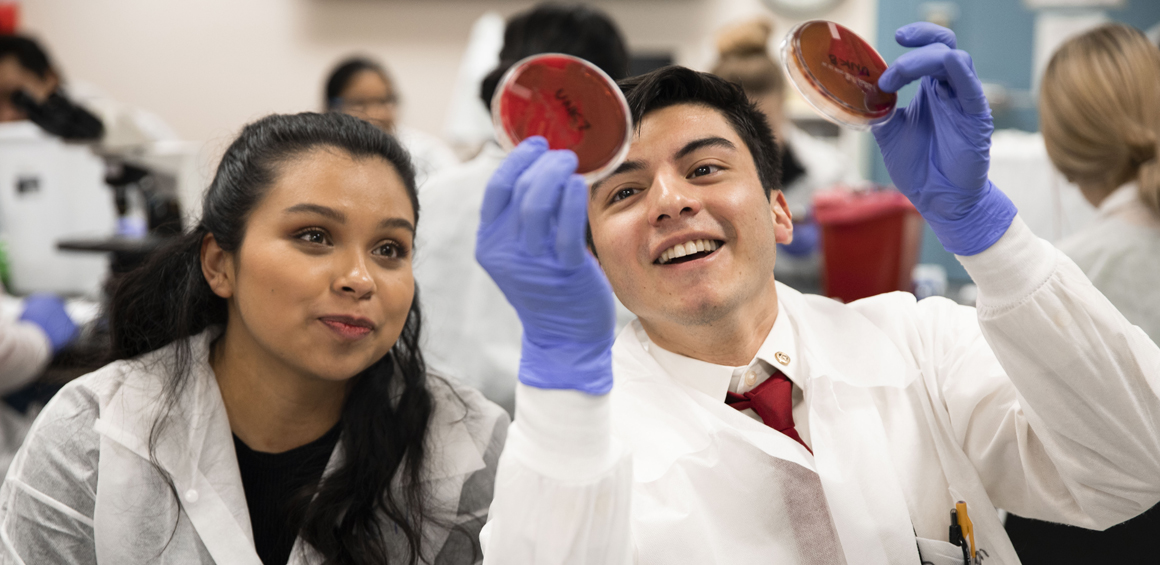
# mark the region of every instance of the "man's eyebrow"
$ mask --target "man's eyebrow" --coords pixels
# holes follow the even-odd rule
[[[605,181],[614,176],[645,169],[647,165],[642,161],[625,161],[614,170],[611,174],[592,185],[590,193],[590,196],[595,196],[596,192]]]
[[[699,139],[692,141],[687,144],[674,154],[674,159],[680,159],[688,155],[693,152],[706,147],[719,147],[736,150],[736,146],[730,141],[722,137],[714,136]]]
[[[389,218],[381,221],[379,224],[379,228],[401,228],[409,230],[413,235],[415,232],[415,227],[410,221],[403,218]]]
[[[301,203],[288,208],[283,212],[288,213],[310,213],[323,216],[340,223],[346,223],[346,216],[341,212],[332,208],[316,204],[305,203]]]

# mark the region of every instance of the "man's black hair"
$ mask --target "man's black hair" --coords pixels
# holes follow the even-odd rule
[[[14,55],[22,67],[31,72],[41,79],[45,79],[52,70],[52,66],[49,57],[42,47],[34,40],[26,36],[7,34],[0,34],[0,59]]]
[[[680,104],[693,104],[715,109],[723,115],[747,147],[754,161],[760,182],[768,199],[773,191],[781,188],[779,183],[781,163],[772,131],[764,115],[748,97],[741,87],[711,74],[698,72],[679,66],[668,66],[643,75],[622,80],[618,83],[627,100],[635,127],[639,128],[644,117],[651,112]]]
[[[628,76],[629,58],[624,39],[613,20],[602,11],[594,7],[576,4],[541,3],[529,10],[513,16],[507,23],[498,66],[481,82],[480,97],[489,110],[493,95],[504,74],[517,62],[529,56],[545,53],[563,53],[584,59],[594,64],[616,81]]]

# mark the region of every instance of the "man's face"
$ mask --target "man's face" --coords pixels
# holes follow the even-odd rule
[[[625,163],[608,178],[594,186],[588,208],[595,252],[621,303],[640,317],[647,329],[655,324],[708,325],[743,308],[764,306],[769,301],[777,302],[772,280],[777,242],[787,243],[792,239],[792,226],[783,195],[776,191],[771,201],[766,199],[749,149],[720,112],[704,105],[680,104],[649,113],[643,118]]]

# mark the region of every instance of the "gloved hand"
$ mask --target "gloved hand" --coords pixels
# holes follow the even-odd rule
[[[64,302],[57,296],[50,294],[34,294],[24,298],[24,310],[19,320],[31,322],[41,327],[49,339],[54,354],[73,340],[77,333],[77,327],[68,315],[64,308]]]
[[[813,253],[817,248],[819,241],[819,228],[816,222],[810,219],[804,222],[794,224],[793,240],[788,244],[779,244],[779,249],[790,256],[799,257],[807,256]]]
[[[896,31],[895,38],[900,45],[918,48],[901,56],[883,74],[877,83],[882,90],[892,92],[917,79],[922,79],[918,93],[907,107],[896,111],[892,119],[873,128],[873,133],[882,151],[887,169],[894,183],[914,204],[947,250],[958,255],[974,255],[990,247],[1006,232],[1016,213],[1015,205],[988,180],[990,138],[993,128],[990,110],[968,53],[955,49],[955,34],[948,29],[926,22],[907,25]]]
[[[481,221],[477,237],[476,257],[515,308],[524,328],[519,379],[525,384],[540,388],[577,390],[596,395],[606,394],[612,387],[611,354],[615,325],[615,312],[611,287],[593,256],[586,251],[585,232],[587,224],[588,188],[583,178],[575,173],[578,158],[570,151],[548,151],[547,141],[540,137],[527,139],[513,150],[489,181],[481,209]]]

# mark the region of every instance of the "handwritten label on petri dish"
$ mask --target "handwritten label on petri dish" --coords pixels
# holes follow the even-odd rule
[[[542,55],[518,64],[505,79],[493,104],[493,111],[498,111],[496,124],[514,145],[531,136],[544,136],[552,149],[570,149],[576,153],[579,161],[577,173],[586,174],[603,168],[620,157],[630,141],[626,106],[619,90],[611,80],[584,61],[564,55]]]

